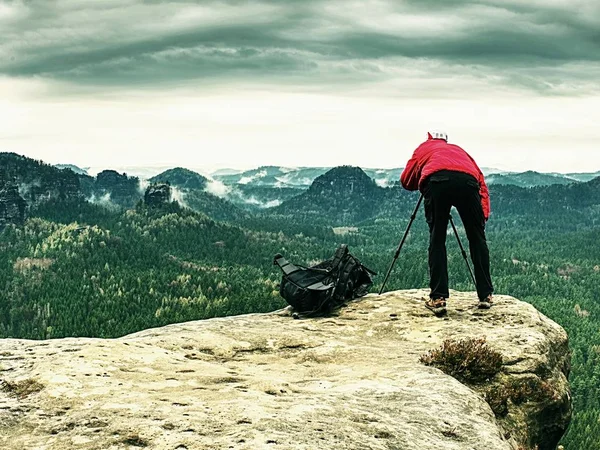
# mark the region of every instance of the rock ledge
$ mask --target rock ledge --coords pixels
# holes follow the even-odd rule
[[[117,339],[0,340],[0,448],[7,450],[38,449],[58,450],[67,449],[284,449],[479,449],[484,450],[554,449],[570,420],[571,402],[567,379],[570,359],[565,331],[526,303],[507,296],[497,296],[495,307],[486,312],[475,309],[476,294],[452,292],[447,320],[435,318],[421,304],[426,291],[415,290],[368,296],[347,306],[334,317],[299,320],[291,319],[288,311],[197,321],[148,330]],[[503,356],[503,372],[488,383],[470,387],[432,367],[419,363],[419,357],[448,339],[482,337]],[[552,394],[508,405],[508,414],[497,418],[484,398],[487,389],[524,377],[537,377]]]

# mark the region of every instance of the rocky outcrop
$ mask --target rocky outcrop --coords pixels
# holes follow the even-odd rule
[[[19,194],[27,203],[29,207],[34,208],[50,201],[72,201],[80,199],[81,193],[79,178],[75,173],[69,170],[62,170],[44,163],[12,153],[0,153],[0,186],[8,183],[18,186]]]
[[[25,214],[27,205],[24,199],[20,196],[18,188],[16,185],[8,183],[0,187],[0,231],[8,224],[23,225],[25,218]]]
[[[569,353],[565,331],[529,305],[507,296],[497,296],[497,303],[489,312],[475,309],[476,295],[452,292],[447,319],[436,319],[422,305],[423,291],[399,291],[380,296],[370,295],[346,307],[333,317],[293,320],[288,310],[178,324],[137,333],[118,339],[65,339],[45,341],[0,340],[0,448],[11,450],[27,448],[64,449],[120,449],[144,447],[155,449],[247,449],[270,448],[295,449],[431,449],[524,450],[539,446],[540,450],[554,449],[569,421],[571,406],[568,382]],[[449,339],[465,339],[485,337],[489,346],[502,354],[501,372],[489,380],[471,386],[419,361],[421,356]],[[528,396],[504,398],[507,411],[494,411],[486,399],[495,387],[514,388],[523,379],[535,379],[543,389]]]
[[[145,204],[151,207],[159,207],[169,203],[172,195],[171,188],[170,184],[162,183],[154,184],[148,186],[145,192],[144,199]]]
[[[130,177],[125,174],[121,174],[113,170],[105,170],[97,174],[93,190],[94,195],[98,198],[102,198],[108,195],[112,203],[122,206],[127,207],[133,206],[140,198],[141,194],[139,190],[139,179],[136,177]]]
[[[372,217],[376,214],[384,197],[385,190],[377,185],[360,167],[342,166],[330,170],[324,174],[317,177],[307,191],[283,203],[273,211],[279,214],[294,216],[300,215],[313,217],[317,219],[327,217],[329,222],[334,221],[333,225],[346,225]]]

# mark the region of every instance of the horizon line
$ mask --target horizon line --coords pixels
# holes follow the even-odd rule
[[[114,170],[121,173],[127,172],[122,169],[135,169],[158,170],[157,175],[166,170],[180,168],[195,171],[200,174],[207,174],[211,175],[217,172],[228,170],[235,171],[240,173],[269,167],[287,169],[291,171],[305,169],[332,169],[337,167],[348,166],[358,167],[364,170],[396,170],[403,169],[405,166],[365,166],[353,164],[340,164],[335,166],[309,165],[292,165],[262,164],[254,166],[227,166],[215,167],[190,165],[157,163],[133,165],[129,164],[122,165],[114,164],[102,164],[82,165],[72,162],[60,162],[54,163],[12,151],[0,151],[0,154],[12,154],[26,158],[39,161],[52,166],[67,166],[71,165],[86,172],[92,169],[102,169],[94,172],[97,174],[103,170]],[[483,172],[491,170],[496,171],[488,175],[497,174],[518,174],[528,172],[534,172],[542,174],[559,174],[563,175],[576,174],[595,174],[600,172],[600,167],[598,170],[584,171],[570,170],[572,171],[542,171],[531,168],[521,169],[507,169],[490,166],[479,166]]]

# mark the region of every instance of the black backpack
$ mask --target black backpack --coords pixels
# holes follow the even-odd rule
[[[273,264],[279,266],[283,273],[282,281],[280,285],[280,294],[297,312],[309,315],[326,314],[347,301],[366,295],[373,282],[371,276],[377,273],[367,268],[357,259],[349,253],[347,245],[343,244],[337,250],[333,258],[311,267],[306,267],[290,263],[280,254],[275,255]]]

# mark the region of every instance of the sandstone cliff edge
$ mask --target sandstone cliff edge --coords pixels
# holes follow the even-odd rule
[[[433,317],[420,301],[427,291],[413,290],[368,296],[345,307],[332,317],[292,320],[289,310],[176,324],[115,339],[0,340],[0,448],[7,450],[40,449],[260,449],[448,449],[515,450],[555,448],[570,421],[571,401],[567,378],[570,360],[566,332],[530,305],[507,296],[496,296],[496,304],[489,312],[475,309],[475,294],[452,292],[446,320]],[[465,384],[433,367],[419,363],[420,356],[440,346],[445,339],[486,338],[488,345],[502,354],[502,372],[485,383]],[[508,386],[533,386],[538,391],[505,398],[506,410],[491,409],[489,395]]]

